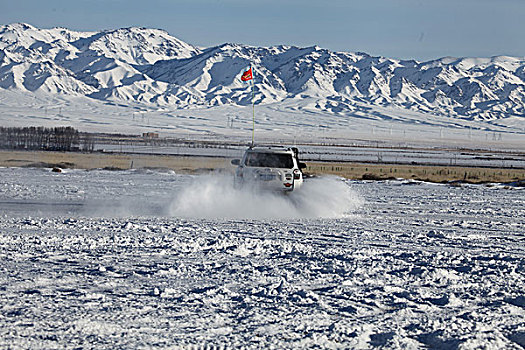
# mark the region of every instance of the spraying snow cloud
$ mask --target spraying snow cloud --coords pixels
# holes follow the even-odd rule
[[[304,183],[300,190],[289,194],[274,192],[267,192],[244,188],[240,189],[234,188],[232,178],[227,176],[219,175],[197,176],[188,186],[177,193],[170,210],[170,215],[193,218],[220,218],[243,219],[264,219],[273,218],[277,219],[298,218],[334,218],[343,217],[362,204],[362,200],[342,179],[335,177],[326,177],[310,179]]]

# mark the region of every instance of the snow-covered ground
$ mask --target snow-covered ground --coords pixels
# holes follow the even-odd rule
[[[1,168],[0,173],[0,348],[130,348],[206,346],[220,348],[426,348],[455,349],[494,348],[519,349],[525,346],[525,199],[523,189],[500,186],[452,186],[404,181],[370,182],[345,182],[337,178],[316,178],[305,184],[304,192],[289,196],[234,191],[229,178],[211,175],[191,176],[171,172],[79,170],[53,173],[48,169]]]
[[[525,118],[518,116],[487,122],[438,116],[407,110],[374,106],[348,114],[340,114],[311,107],[318,102],[314,97],[255,106],[255,143],[272,143],[293,144],[314,143],[351,145],[355,144],[382,145],[400,147],[444,147],[492,150],[517,150],[523,152],[525,148]],[[188,140],[232,141],[249,143],[252,137],[253,113],[252,107],[229,105],[180,109],[175,106],[162,107],[129,103],[123,104],[99,101],[87,98],[39,93],[28,95],[16,90],[0,90],[0,123],[4,126],[71,126],[85,132],[118,133],[140,135],[144,132],[157,132],[162,137],[176,137]]]

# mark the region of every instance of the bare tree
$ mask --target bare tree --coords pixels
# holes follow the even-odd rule
[[[80,140],[79,132],[75,129],[71,127],[57,127],[53,128],[35,127],[0,127],[0,147],[7,149],[47,150],[70,151],[79,148]],[[91,149],[95,148],[93,143]]]

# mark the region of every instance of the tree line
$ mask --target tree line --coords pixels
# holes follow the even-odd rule
[[[39,150],[62,151],[94,151],[94,141],[92,136],[87,133],[81,133],[72,127],[54,127],[50,128],[44,127],[0,127],[0,148],[9,149]]]

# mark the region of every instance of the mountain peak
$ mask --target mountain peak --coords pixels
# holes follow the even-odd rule
[[[199,49],[172,36],[163,30],[138,27],[128,27],[105,31],[86,39],[86,43],[90,49],[98,52],[107,57],[122,60],[130,64],[138,65],[155,63],[156,61],[177,58],[186,58],[191,57],[200,53]]]
[[[29,24],[21,22],[17,22],[17,23],[8,24],[0,26],[1,29],[7,28],[6,29],[22,31],[29,30],[38,30],[37,28]]]

